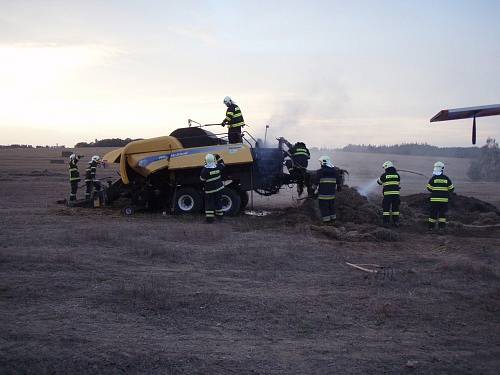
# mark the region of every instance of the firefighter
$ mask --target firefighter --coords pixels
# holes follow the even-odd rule
[[[341,191],[342,180],[337,168],[334,167],[329,156],[321,156],[319,160],[321,168],[316,171],[316,182],[318,185],[318,203],[323,223],[334,223],[336,219],[335,200],[336,191]]]
[[[86,170],[85,179],[86,189],[85,200],[90,201],[92,190],[93,192],[94,183],[96,176],[96,172],[97,166],[100,162],[100,158],[98,155],[94,155],[89,162],[87,167]]]
[[[214,154],[215,160],[216,160],[216,164],[222,167],[223,169],[225,166],[224,162],[223,160],[219,154]]]
[[[215,156],[212,154],[207,154],[205,157],[205,165],[200,174],[200,180],[204,182],[205,200],[205,209],[206,221],[209,223],[213,222],[215,217],[222,219],[223,214],[221,198],[222,189],[224,188],[222,174],[224,167],[224,163],[217,163]]]
[[[446,212],[448,208],[448,204],[450,195],[454,190],[454,186],[450,178],[443,174],[445,166],[443,162],[438,161],[434,165],[433,175],[427,185],[427,190],[431,193],[430,198],[430,213],[428,221],[428,228],[432,231],[435,227],[435,223],[438,222],[438,229],[445,229],[447,220],[446,217]]]
[[[293,145],[284,138],[282,137],[278,140],[284,143],[288,146],[288,151],[287,153],[290,157],[292,162],[288,169],[292,177],[297,180],[297,191],[299,196],[301,196],[303,192],[304,188],[304,184],[309,187],[309,174],[307,173],[308,161],[310,158],[310,152],[306,146],[304,142],[297,142]]]
[[[228,140],[230,144],[242,142],[242,128],[245,124],[240,108],[236,104],[229,96],[226,96],[223,101],[227,107],[226,116],[220,125],[228,127]]]
[[[69,173],[71,190],[69,200],[72,201],[76,201],[77,196],[78,184],[80,181],[80,177],[77,164],[81,156],[75,154],[71,154],[69,158]]]
[[[378,184],[383,186],[383,199],[382,203],[383,213],[383,222],[384,226],[389,226],[391,219],[395,227],[399,227],[399,220],[400,214],[399,210],[400,202],[400,176],[396,169],[391,161],[385,161],[382,166],[386,170],[377,181]]]

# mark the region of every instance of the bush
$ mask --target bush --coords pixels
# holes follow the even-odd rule
[[[476,180],[496,181],[500,181],[500,150],[498,144],[494,138],[488,138],[485,145],[481,148],[479,157],[472,161],[469,168],[468,173],[469,178]]]

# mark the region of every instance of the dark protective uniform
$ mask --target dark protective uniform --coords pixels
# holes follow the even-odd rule
[[[224,187],[222,175],[224,164],[222,163],[217,163],[215,168],[207,168],[206,166],[201,170],[200,179],[204,182],[205,202],[205,212],[207,221],[212,222],[215,216],[222,218],[223,214],[221,198],[221,194]]]
[[[336,192],[341,190],[342,179],[340,174],[336,168],[323,165],[316,173],[317,184],[319,185],[318,190],[318,202],[321,215],[323,222],[328,222],[336,220],[335,200]]]
[[[383,213],[383,220],[384,224],[389,224],[392,216],[393,223],[397,226],[399,223],[399,218],[400,214],[399,210],[400,202],[400,176],[394,167],[389,167],[380,177],[377,181],[378,184],[383,186],[383,199],[382,203]]]
[[[77,164],[79,159],[78,156],[74,161],[70,159],[69,166],[69,174],[71,190],[69,200],[71,201],[75,201],[77,197],[78,184],[80,181],[80,177]]]
[[[94,186],[95,177],[96,177],[97,162],[95,161],[90,161],[86,170],[85,178],[86,190],[85,199],[90,201],[92,191]]]
[[[226,116],[222,123],[222,124],[227,125],[228,129],[228,139],[229,143],[241,143],[242,141],[241,129],[245,124],[240,108],[234,103],[230,103],[228,107],[226,112]]]
[[[289,164],[287,161],[286,165],[290,173],[290,176],[297,181],[297,191],[299,196],[303,194],[304,184],[308,187],[308,191],[311,195],[314,192],[309,189],[311,185],[310,182],[310,177],[307,171],[308,161],[310,158],[310,153],[306,146],[303,142],[298,142],[293,145],[284,138],[280,138],[280,141],[284,142],[288,148],[288,152],[285,156],[291,156],[291,161]]]
[[[430,199],[430,213],[428,221],[429,230],[435,228],[435,223],[438,222],[438,228],[445,228],[447,219],[446,218],[446,212],[448,208],[450,193],[454,191],[454,186],[450,178],[443,174],[439,175],[433,175],[427,185],[427,190],[431,192]]]

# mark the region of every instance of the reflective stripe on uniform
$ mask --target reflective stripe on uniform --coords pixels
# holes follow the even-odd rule
[[[441,198],[431,197],[430,200],[432,202],[441,202],[446,203],[450,200],[447,198]]]
[[[244,125],[244,122],[239,122],[239,123],[228,125],[229,129],[230,128],[240,127]]]
[[[427,220],[431,223],[436,223],[437,220],[432,218],[430,218]]]
[[[400,212],[396,211],[397,212],[392,212],[392,215],[395,216],[399,216],[400,214]]]
[[[318,181],[321,183],[332,183],[336,184],[336,179],[334,178],[322,178]]]
[[[298,148],[294,151],[293,155],[296,156],[300,155],[309,156],[308,150],[303,148]]]
[[[448,182],[448,180],[446,179],[434,179],[433,182],[437,184],[447,184]]]
[[[335,195],[319,195],[318,198],[320,200],[331,200],[335,199]]]
[[[432,186],[429,188],[433,191],[447,191],[445,192],[449,191],[448,187],[438,187]]]
[[[386,195],[400,195],[400,192],[398,191],[384,191],[383,193],[384,197]]]
[[[390,212],[384,211],[383,214],[383,216],[390,216]]]
[[[205,181],[208,182],[209,182],[218,180],[222,177],[220,176],[215,176],[217,177],[210,178]]]
[[[213,193],[221,190],[225,187],[223,186],[222,186],[218,188],[213,190],[205,191],[205,193]]]
[[[398,185],[401,183],[398,181],[388,181],[386,182],[385,182],[381,185],[385,186],[394,185]]]
[[[447,219],[445,218],[439,218],[438,221],[442,223],[446,223]]]
[[[394,174],[388,174],[384,177],[387,179],[398,179],[399,177],[398,175]]]

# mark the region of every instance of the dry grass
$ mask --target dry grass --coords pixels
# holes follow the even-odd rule
[[[252,217],[228,218],[218,225],[205,225],[202,217],[177,217],[142,214],[127,219],[110,210],[70,209],[52,204],[68,191],[64,175],[31,176],[31,171],[49,168],[44,164],[55,155],[26,153],[18,166],[0,157],[0,178],[12,179],[0,184],[0,316],[2,323],[0,372],[11,374],[108,374],[123,373],[184,374],[404,373],[409,358],[418,362],[414,373],[495,373],[500,366],[498,347],[500,242],[495,238],[418,235],[406,232],[398,241],[362,241],[332,240],[314,231],[297,216],[282,214],[261,218]],[[391,276],[367,274],[346,266],[345,262],[379,264],[395,271]],[[260,207],[274,207],[291,202],[276,200],[260,199]],[[365,233],[371,229],[350,225],[345,231]],[[65,173],[61,166],[51,165],[49,171]]]

